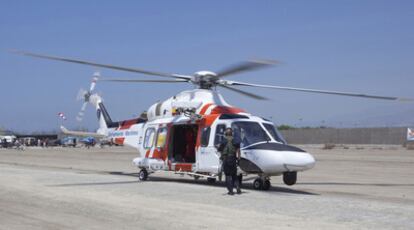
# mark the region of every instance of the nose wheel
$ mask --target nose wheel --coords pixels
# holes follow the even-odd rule
[[[253,188],[256,190],[269,190],[271,186],[271,184],[269,178],[262,178],[258,177],[260,178],[256,178],[253,183]]]
[[[290,186],[295,184],[297,180],[297,172],[284,172],[283,176],[283,180],[285,184]]]
[[[146,181],[148,178],[148,173],[146,169],[141,169],[138,175],[139,180],[144,181]]]

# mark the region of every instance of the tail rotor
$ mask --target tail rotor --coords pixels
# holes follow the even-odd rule
[[[78,101],[83,100],[83,103],[81,108],[76,117],[76,120],[80,122],[83,120],[84,115],[87,105],[90,101],[90,97],[92,94],[96,86],[96,82],[97,82],[100,76],[100,74],[99,72],[95,72],[93,75],[93,76],[90,87],[89,86],[89,91],[86,90],[81,88],[78,93],[77,95],[77,99]]]

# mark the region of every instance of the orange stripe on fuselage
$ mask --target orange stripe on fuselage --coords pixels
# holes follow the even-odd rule
[[[157,148],[155,148],[153,152],[152,158],[161,159],[162,159],[161,153],[159,149]]]
[[[240,108],[224,106],[216,106],[211,112],[210,114],[236,114],[242,112],[244,112],[244,110],[240,109]]]
[[[196,153],[201,144],[201,139],[202,133],[204,128],[211,126],[214,122],[220,115],[218,114],[215,114],[211,115],[204,115],[200,122],[198,123],[199,127],[197,135],[196,146]]]
[[[173,124],[171,123],[169,123],[166,125],[167,129],[166,144],[165,142],[163,149],[162,147],[162,151],[160,155],[161,159],[165,161],[166,159],[167,161],[169,149],[171,139],[170,141],[171,136],[172,138],[171,133],[171,128]]]
[[[202,122],[201,124],[202,128],[209,126],[211,126],[215,120],[219,117],[220,114],[214,114],[212,115],[207,115],[203,116]]]
[[[125,138],[123,137],[118,137],[120,138],[115,138],[114,141],[116,144],[123,145],[125,140]]]
[[[199,115],[200,113],[200,115],[204,115],[210,106],[214,104],[211,103],[207,103],[209,104],[204,105],[200,111]]]
[[[119,129],[120,130],[129,129],[130,127],[138,122],[138,119],[132,119],[130,120],[126,120],[121,122]]]

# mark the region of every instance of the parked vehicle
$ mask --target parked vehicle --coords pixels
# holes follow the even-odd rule
[[[65,147],[76,147],[77,143],[77,139],[74,137],[69,136],[69,137],[62,138],[61,141],[60,140],[62,146]]]

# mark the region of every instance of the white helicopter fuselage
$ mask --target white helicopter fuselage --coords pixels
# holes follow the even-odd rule
[[[295,172],[307,170],[314,166],[315,160],[310,154],[300,149],[286,144],[272,122],[247,113],[240,109],[229,105],[218,92],[212,90],[197,89],[184,91],[164,101],[156,103],[149,108],[146,120],[135,119],[116,123],[115,127],[108,127],[108,118],[105,118],[106,111],[99,96],[91,95],[96,99],[91,101],[96,105],[100,122],[98,133],[104,134],[113,139],[115,143],[127,145],[137,149],[139,156],[132,161],[137,167],[149,173],[162,170],[214,177],[221,173],[221,167],[220,154],[217,149],[218,145],[223,141],[225,128],[231,127],[234,131],[235,136],[240,144],[241,158],[239,162],[240,173],[247,174],[257,174],[262,177],[281,175],[287,172]]]

